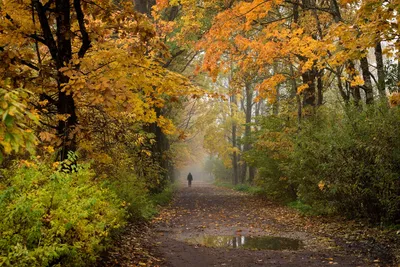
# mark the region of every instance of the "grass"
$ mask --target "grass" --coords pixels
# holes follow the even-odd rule
[[[231,183],[225,182],[217,181],[213,184],[220,187],[230,188],[236,191],[245,192],[251,194],[258,195],[262,195],[265,193],[264,191],[261,187],[253,186],[247,184],[243,184],[233,185]]]
[[[314,212],[312,207],[309,205],[302,202],[298,200],[291,202],[286,205],[289,207],[295,209],[301,213],[301,214],[308,215],[313,215]]]
[[[157,206],[165,206],[169,204],[172,199],[174,192],[176,188],[175,185],[169,185],[160,193],[152,195],[149,197],[153,204]]]
[[[214,184],[215,185],[219,187],[223,187],[227,188],[234,189],[234,185],[230,184],[232,183],[221,181],[215,181]]]

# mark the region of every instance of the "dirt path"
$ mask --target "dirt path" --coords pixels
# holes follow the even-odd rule
[[[179,190],[174,201],[169,208],[165,209],[155,221],[155,233],[153,239],[157,255],[163,259],[160,266],[187,267],[232,266],[248,267],[253,266],[327,266],[333,265],[342,266],[395,266],[393,262],[393,242],[398,242],[399,238],[395,235],[392,240],[381,243],[376,236],[380,236],[376,229],[372,229],[354,222],[328,221],[323,219],[302,217],[296,211],[272,203],[250,195],[206,184],[195,184],[190,188],[183,188]],[[259,250],[228,248],[217,248],[196,244],[204,235],[237,237],[240,243],[243,236],[270,236],[291,238],[302,241],[303,246],[298,250]]]

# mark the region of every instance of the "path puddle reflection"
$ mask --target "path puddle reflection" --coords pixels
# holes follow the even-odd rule
[[[185,240],[191,244],[197,244],[209,247],[230,248],[258,249],[261,250],[297,250],[303,247],[303,244],[301,240],[294,239],[281,237],[262,236],[262,237],[235,236],[215,236],[203,235],[201,236],[195,237]]]

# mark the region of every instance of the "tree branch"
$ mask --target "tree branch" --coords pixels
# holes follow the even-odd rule
[[[33,0],[32,3],[34,6],[37,12],[39,20],[42,30],[44,37],[44,43],[49,49],[52,56],[53,60],[58,61],[58,51],[57,46],[55,41],[47,18],[45,9],[40,0]]]
[[[54,3],[54,0],[50,0],[44,5],[44,9],[47,10],[49,10],[52,3]]]
[[[186,50],[187,49],[182,49],[176,52],[176,53],[172,55],[170,59],[163,65],[164,68],[168,68],[170,65],[175,59],[176,58],[180,55],[184,53]]]
[[[84,21],[84,14],[81,7],[81,0],[74,0],[74,7],[76,12],[77,18],[79,25],[80,31],[82,35],[82,45],[78,53],[79,58],[82,58],[90,47],[91,47],[91,43]]]
[[[310,6],[288,0],[285,0],[285,3],[289,3],[290,4],[299,6],[304,10],[316,10],[325,12],[330,14],[334,16],[335,14],[328,8],[322,8],[314,6]]]

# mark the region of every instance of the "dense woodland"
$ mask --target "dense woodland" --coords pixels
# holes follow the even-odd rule
[[[157,206],[167,202],[172,193],[171,185],[182,167],[205,150],[208,155],[204,166],[218,181],[257,186],[265,197],[321,215],[343,215],[386,227],[400,224],[400,43],[399,26],[400,2],[396,0],[211,0],[106,1],[98,0],[0,0],[0,266],[85,266],[96,261],[109,242],[127,223],[149,220],[157,211]]]

